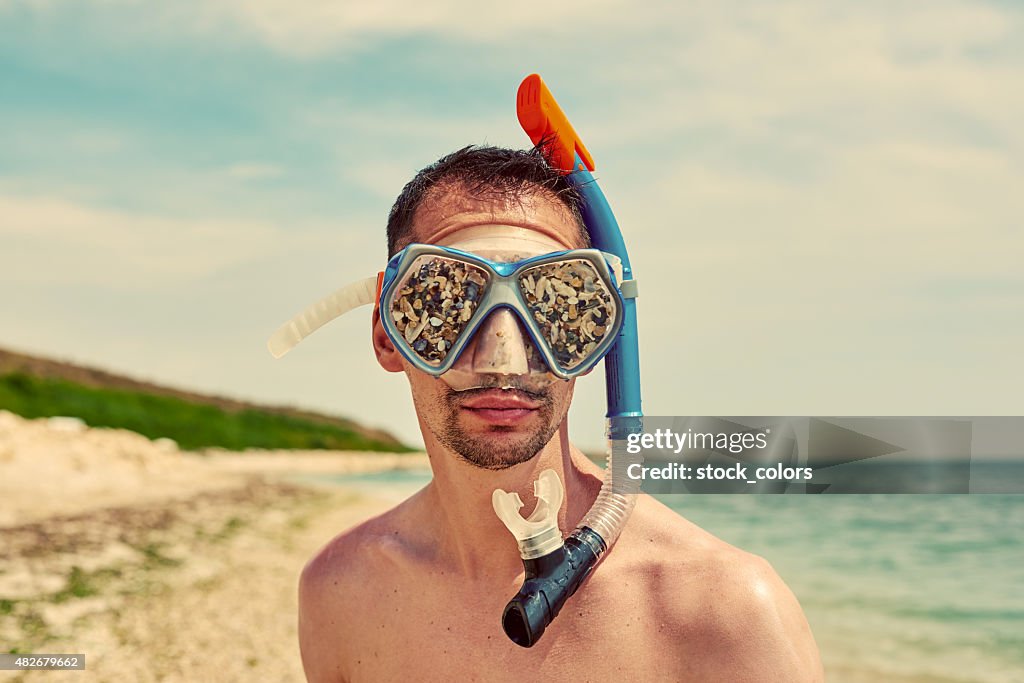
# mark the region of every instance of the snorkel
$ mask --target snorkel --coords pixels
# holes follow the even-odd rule
[[[533,486],[538,500],[535,511],[525,521],[518,512],[523,504],[517,494],[496,490],[492,500],[495,511],[518,541],[525,570],[525,582],[503,611],[502,626],[507,636],[518,645],[529,648],[538,642],[545,630],[619,536],[635,504],[640,482],[626,476],[627,463],[613,459],[613,444],[642,429],[642,422],[636,306],[637,289],[623,237],[610,207],[592,174],[594,161],[539,75],[533,73],[522,82],[517,93],[517,115],[523,128],[535,145],[546,140],[550,164],[566,174],[584,198],[582,217],[594,247],[619,257],[623,276],[619,284],[623,297],[624,320],[615,343],[604,358],[607,399],[607,423],[608,451],[605,478],[597,500],[572,533],[562,542],[556,516],[564,494],[556,473],[548,469]]]

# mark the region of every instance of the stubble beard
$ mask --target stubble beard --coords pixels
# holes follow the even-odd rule
[[[493,424],[486,433],[470,434],[460,425],[461,402],[486,389],[457,392],[445,386],[445,392],[437,401],[441,423],[435,433],[439,441],[466,462],[482,469],[495,470],[507,469],[530,460],[551,440],[557,430],[561,420],[555,419],[555,399],[548,393],[523,392],[532,400],[539,403],[535,418],[540,423],[540,427],[517,438],[502,436],[515,432],[519,428]]]

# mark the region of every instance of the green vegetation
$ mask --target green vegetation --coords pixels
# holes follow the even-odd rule
[[[76,416],[90,426],[128,429],[153,439],[163,437],[174,439],[182,449],[189,450],[211,447],[239,450],[247,448],[360,450],[373,451],[406,451],[410,449],[380,442],[341,426],[253,408],[233,412],[211,405],[188,401],[175,397],[137,391],[91,387],[60,379],[39,377],[21,372],[0,375],[0,407],[28,418],[56,416]]]
[[[19,626],[23,635],[30,639],[35,639],[44,642],[50,639],[50,635],[45,621],[39,613],[33,610],[26,613],[19,620]],[[12,654],[17,654],[13,651]],[[33,650],[26,650],[30,652]]]
[[[196,528],[194,534],[197,540],[207,541],[216,543],[225,541],[233,537],[247,525],[246,521],[239,517],[232,516],[224,523],[222,527],[212,532],[200,527]]]
[[[181,565],[183,561],[179,559],[170,557],[163,553],[163,544],[150,542],[140,547],[135,547],[144,557],[143,569],[152,569],[162,567],[173,567]]]
[[[53,596],[52,601],[59,604],[73,598],[81,598],[88,597],[98,594],[98,589],[94,581],[94,577],[87,573],[77,566],[73,566],[69,575],[67,584],[64,589]]]

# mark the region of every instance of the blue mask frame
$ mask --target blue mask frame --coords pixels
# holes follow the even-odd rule
[[[608,353],[615,343],[624,320],[625,304],[615,273],[619,258],[596,249],[578,249],[549,253],[514,262],[495,262],[472,253],[439,245],[412,244],[391,258],[384,272],[378,303],[382,325],[395,347],[416,368],[434,376],[441,376],[453,366],[481,326],[494,311],[504,308],[514,312],[552,374],[565,381],[589,372]],[[577,364],[566,367],[534,318],[519,278],[542,265],[567,261],[581,261],[593,268],[610,300],[610,319],[602,319],[603,335],[592,350]],[[433,256],[480,268],[486,275],[486,286],[473,299],[475,310],[450,347],[445,349],[443,359],[433,362],[422,358],[414,347],[418,334],[410,342],[394,320],[392,304],[415,271],[419,258]]]

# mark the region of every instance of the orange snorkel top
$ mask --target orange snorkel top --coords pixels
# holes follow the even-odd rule
[[[549,149],[550,164],[566,173],[584,169],[592,172],[595,168],[593,159],[542,79],[538,74],[531,74],[522,81],[517,93],[517,116],[522,127],[535,145],[546,137],[551,141]],[[577,169],[576,156],[583,162]]]

